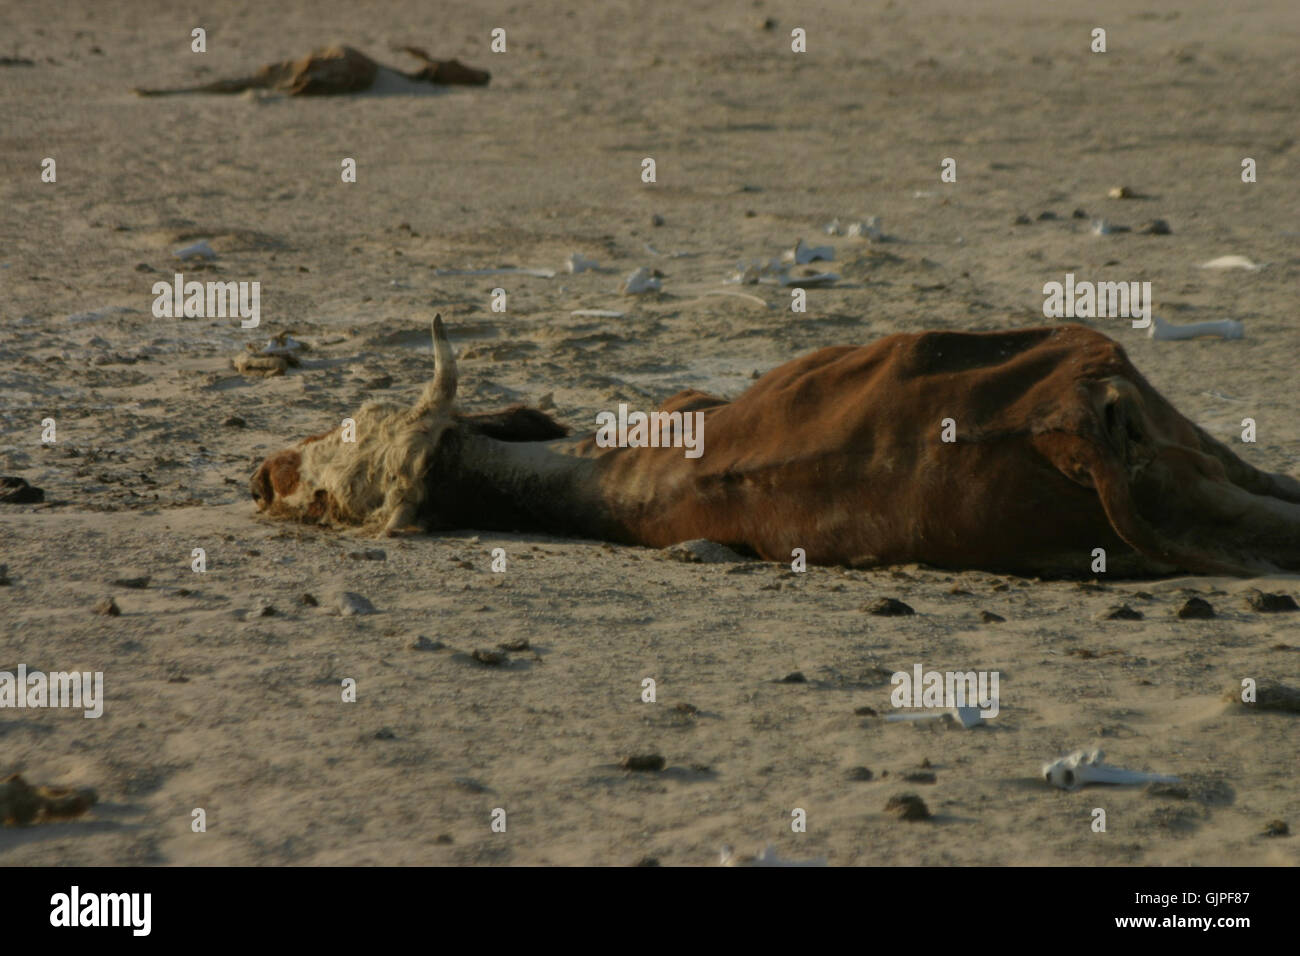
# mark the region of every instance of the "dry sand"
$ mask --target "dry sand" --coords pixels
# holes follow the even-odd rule
[[[1300,615],[1254,613],[1241,596],[1251,586],[1300,594],[1298,579],[1039,582],[982,573],[683,564],[654,551],[540,537],[466,533],[380,542],[257,519],[246,480],[265,454],[334,425],[366,398],[412,397],[429,372],[428,319],[442,311],[460,355],[462,405],[474,411],[553,394],[559,418],[582,429],[620,400],[642,408],[688,385],[738,395],[752,374],[815,348],[921,329],[997,329],[1043,323],[1041,285],[1064,277],[1152,281],[1158,314],[1178,322],[1239,318],[1245,339],[1154,343],[1123,320],[1094,320],[1176,406],[1219,438],[1238,444],[1242,417],[1258,420],[1259,442],[1239,452],[1256,466],[1300,476],[1295,314],[1300,226],[1294,0],[1263,0],[1235,13],[1216,3],[1099,2],[1086,12],[1033,0],[957,3],[832,0],[809,7],[766,2],[319,3],[8,4],[0,53],[35,63],[0,67],[0,470],[44,487],[48,501],[0,511],[0,669],[103,670],[107,703],[98,721],[67,710],[0,711],[0,774],[97,790],[102,802],[83,820],[0,830],[0,864],[122,864],[714,864],[721,844],[843,864],[1296,864],[1300,840],[1260,836],[1272,819],[1300,826],[1296,714],[1239,712],[1219,699],[1242,676],[1297,681]],[[489,88],[307,101],[255,95],[138,100],[128,90],[232,77],[337,40],[409,69],[389,45],[412,43],[494,72]],[[890,672],[923,667],[1001,672],[1001,715],[976,731],[882,721],[854,710],[889,711]],[[749,288],[769,305],[710,295],[739,260],[778,254],[800,237],[836,247],[837,287],[810,291],[808,313],[791,315],[785,290]],[[187,279],[262,282],[261,328],[247,332],[233,319],[154,319],[150,286],[183,268]],[[1183,776],[1187,795],[1049,788],[1036,777],[1040,761],[1099,745],[1117,765]],[[243,345],[286,329],[314,347],[302,367],[276,379],[243,378],[229,364]],[[572,251],[613,270],[552,278],[437,276],[434,270],[511,265],[559,269]],[[821,225],[880,215],[892,244],[823,236]],[[1165,218],[1173,234],[1093,236],[1074,208],[1125,226]],[[641,265],[665,272],[663,295],[625,300],[618,280]],[[904,824],[883,811],[889,798],[918,792],[936,819]],[[206,238],[219,255],[209,271],[177,266],[172,248]],[[533,647],[494,669],[464,655],[520,638]],[[1194,265],[1230,253],[1271,264],[1260,272],[1197,270]],[[1173,613],[1192,592],[1215,604],[1216,621],[1178,621]],[[882,596],[907,601],[915,616],[877,619],[859,609]],[[378,614],[330,614],[336,591],[364,594]],[[664,754],[667,770],[628,774],[617,761],[647,751]],[[1143,621],[1095,621],[1121,601],[1144,612]],[[571,317],[581,308],[627,309],[621,320]],[[1109,53],[1088,52],[1092,27],[1107,28]],[[487,52],[495,26],[508,29],[508,54]],[[208,53],[190,53],[190,29],[208,29]],[[935,784],[900,782],[927,759]],[[958,182],[939,183],[940,160],[957,159]],[[794,26],[808,30],[808,53],[789,52]],[[508,290],[508,313],[490,311],[490,289]],[[340,182],[341,158],[357,158],[357,183]],[[57,444],[41,446],[43,418],[57,419]],[[38,179],[45,156],[57,158],[57,184]],[[1245,156],[1258,160],[1259,182],[1240,182]],[[644,156],[657,159],[657,184],[639,179]],[[1107,833],[1090,830],[1092,808],[1108,810]],[[489,570],[494,547],[507,549],[507,573]],[[792,809],[807,810],[807,833],[791,833]],[[207,573],[190,571],[194,547],[207,549]],[[658,703],[640,702],[645,677],[657,680]],[[357,680],[357,703],[341,702],[342,679]],[[110,593],[121,617],[90,613]],[[1108,200],[1119,184],[1151,198]],[[508,813],[505,834],[489,830],[496,807]],[[191,810],[202,807],[209,829],[191,832]],[[147,574],[144,590],[107,582]],[[412,650],[420,634],[446,649]],[[348,557],[377,546],[385,561]]]

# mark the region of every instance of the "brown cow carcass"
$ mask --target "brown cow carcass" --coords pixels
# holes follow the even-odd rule
[[[1119,344],[1078,324],[983,333],[941,332],[893,335],[871,345],[824,348],[778,367],[731,402],[691,390],[668,399],[662,410],[702,415],[702,455],[692,459],[673,447],[600,447],[592,436],[573,438],[545,414],[518,406],[493,415],[464,415],[455,408],[456,367],[442,322],[434,319],[435,374],[415,406],[367,405],[356,415],[355,442],[336,429],[269,457],[252,477],[257,507],[271,515],[388,531],[464,528],[542,532],[658,547],[704,537],[769,560],[787,561],[798,547],[812,563],[865,567],[908,562],[1044,576],[1087,575],[1097,548],[1104,548],[1111,574],[1144,575],[1181,571],[1246,575],[1300,569],[1300,481],[1255,469],[1178,412],[1133,367]]]

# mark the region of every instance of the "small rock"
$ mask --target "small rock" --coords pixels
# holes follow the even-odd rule
[[[337,605],[340,615],[344,616],[365,615],[375,613],[376,609],[368,599],[361,595],[354,592],[342,592],[337,599]]]
[[[1252,610],[1265,613],[1282,612],[1300,610],[1295,600],[1289,595],[1281,592],[1271,593],[1265,593],[1258,589],[1251,589],[1247,594],[1247,601]]]
[[[247,424],[245,419],[239,416],[230,416],[222,422],[223,426],[229,427],[246,428]]]
[[[904,616],[916,614],[914,609],[905,603],[894,598],[883,598],[862,609],[868,613],[878,616]]]
[[[1300,713],[1300,689],[1283,684],[1271,678],[1261,678],[1256,681],[1255,692],[1255,701],[1248,703],[1242,700],[1243,688],[1239,682],[1230,685],[1223,696],[1227,700],[1246,709],[1292,713]]]
[[[391,740],[396,739],[396,734],[389,728],[385,727],[380,729],[373,734],[373,738],[379,740]]]
[[[724,545],[705,539],[693,539],[672,545],[664,549],[664,553],[669,557],[689,563],[743,563],[746,559]]]
[[[111,616],[120,616],[121,612],[115,601],[112,597],[106,597],[98,602],[93,609],[93,613],[100,615]]]
[[[894,814],[900,819],[906,821],[916,821],[928,819],[932,816],[923,800],[915,794],[902,794],[889,799],[884,808],[886,812]]]
[[[658,214],[653,214],[651,221],[652,226],[657,227],[663,226],[665,222],[664,218]]]
[[[503,651],[510,652],[520,652],[530,649],[530,644],[527,638],[520,638],[498,644],[498,648]]]
[[[1290,832],[1288,824],[1284,821],[1279,819],[1271,821],[1267,824],[1261,835],[1267,837],[1282,837],[1289,836]]]
[[[1042,211],[1037,217],[1037,221],[1050,221],[1057,220],[1058,216],[1054,212],[1048,211]]]
[[[303,593],[299,599],[299,601],[302,605],[314,607],[320,605],[316,597],[309,593]]]
[[[1171,234],[1172,230],[1164,219],[1154,219],[1144,223],[1137,228],[1138,234],[1157,235],[1166,235]]]
[[[1013,222],[1013,225],[1031,225],[1032,221],[1028,215],[1024,214],[1019,214]]]
[[[1126,603],[1109,609],[1100,616],[1100,620],[1143,620],[1143,613],[1130,608]]]
[[[389,388],[393,383],[393,377],[387,374],[382,374],[365,382],[364,387],[369,390],[381,390]]]
[[[676,704],[674,709],[678,712],[693,716],[699,713],[698,707],[686,702],[681,702]]]
[[[858,766],[850,769],[847,773],[847,778],[851,781],[870,781],[875,777],[870,769],[864,766]]]
[[[136,272],[147,273],[151,273],[157,271],[147,263],[141,262],[134,267]]]
[[[111,581],[112,585],[132,589],[143,589],[147,587],[150,580],[150,576],[140,576],[136,577],[115,579]]]
[[[1124,186],[1112,187],[1108,192],[1108,198],[1115,199],[1123,199],[1136,198],[1136,193],[1130,187]]]
[[[0,586],[10,586],[12,582],[8,575],[8,566],[0,563]]]
[[[795,671],[774,682],[787,684],[802,683],[806,683],[807,679],[800,671]]]
[[[870,717],[878,716],[877,712],[874,708],[867,706],[855,708],[854,714],[858,716],[872,716]]]
[[[350,552],[348,556],[353,560],[386,561],[386,552],[381,549],[367,549],[363,551]]]
[[[452,835],[445,833],[436,836],[434,843],[441,845],[449,845],[455,843]]]
[[[981,611],[981,621],[986,624],[993,623],[1005,622],[1006,618],[998,614],[987,611]]]
[[[630,755],[622,759],[620,765],[623,769],[640,772],[659,772],[666,766],[666,759],[660,754],[644,754],[642,755]]]
[[[483,649],[475,649],[471,655],[471,659],[488,666],[500,666],[507,662],[507,658],[505,654],[495,651]]]
[[[1181,619],[1211,619],[1216,616],[1213,607],[1209,602],[1199,597],[1190,597],[1177,612],[1177,617]]]
[[[1073,219],[1088,219],[1088,213],[1081,208],[1075,208],[1071,214]]]
[[[547,392],[538,399],[537,406],[538,410],[551,410],[556,408],[553,392]]]
[[[423,650],[434,651],[442,649],[446,646],[442,641],[433,640],[421,634],[409,647],[413,650]]]
[[[915,783],[930,784],[936,783],[937,777],[933,772],[927,771],[910,771],[903,774],[902,779],[907,782]]]

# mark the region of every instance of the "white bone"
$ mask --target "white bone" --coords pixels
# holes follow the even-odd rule
[[[1198,268],[1209,269],[1223,269],[1238,268],[1250,271],[1257,271],[1263,268],[1265,264],[1258,264],[1241,255],[1231,255],[1219,257],[1202,264]]]
[[[720,863],[724,866],[771,867],[804,867],[827,866],[825,857],[809,860],[799,861],[780,858],[772,846],[768,845],[763,852],[754,857],[739,857],[730,845],[724,845],[721,850]]]
[[[941,709],[929,709],[922,712],[902,713],[887,715],[884,719],[889,722],[916,721],[926,721],[950,719],[961,724],[965,729],[970,729],[982,723],[984,719],[980,713],[980,708],[972,706],[964,706]]]
[[[1151,783],[1178,783],[1178,777],[1127,770],[1102,763],[1105,754],[1100,750],[1085,751],[1077,750],[1065,757],[1043,764],[1041,771],[1047,782],[1061,789],[1072,791],[1091,784],[1121,785],[1137,785]]]
[[[566,260],[565,265],[568,272],[574,274],[579,274],[587,270],[599,270],[599,265],[596,260],[588,259],[576,252],[570,255]]]
[[[648,292],[659,291],[662,286],[661,281],[652,275],[649,269],[642,266],[629,275],[625,280],[621,291],[626,295],[633,295]]]
[[[819,259],[830,261],[834,258],[834,247],[827,246],[813,247],[805,243],[803,239],[799,239],[795,247],[783,254],[783,260],[797,264],[806,264]]]
[[[848,227],[847,236],[866,238],[878,242],[884,238],[881,229],[881,220],[879,216],[871,216],[864,222],[853,223]]]
[[[216,254],[206,240],[200,240],[192,244],[176,249],[172,255],[183,260],[191,258],[199,258],[211,260],[216,258]]]
[[[1172,324],[1158,317],[1152,316],[1152,324],[1148,330],[1148,337],[1157,340],[1183,340],[1205,335],[1217,335],[1227,339],[1238,339],[1244,336],[1244,328],[1241,322],[1231,319],[1176,325]]]

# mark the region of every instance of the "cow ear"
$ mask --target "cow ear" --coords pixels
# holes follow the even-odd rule
[[[416,408],[417,413],[424,413],[436,407],[448,405],[454,400],[457,388],[458,376],[455,357],[439,313],[434,319],[432,326],[432,342],[434,358],[434,375],[432,380],[426,387]]]
[[[521,405],[514,405],[500,412],[458,416],[460,422],[473,432],[502,441],[513,442],[526,442],[551,440],[567,436],[570,430],[541,411]]]

